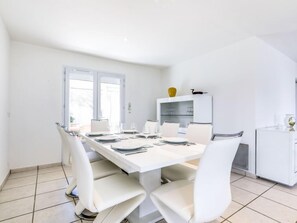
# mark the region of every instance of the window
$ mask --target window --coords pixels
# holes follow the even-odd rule
[[[64,74],[64,89],[65,93],[64,98],[64,123],[67,127],[80,129],[89,130],[90,122],[91,119],[95,119],[106,118],[110,121],[111,127],[118,126],[120,122],[124,122],[124,75],[103,73],[95,71],[66,67]]]

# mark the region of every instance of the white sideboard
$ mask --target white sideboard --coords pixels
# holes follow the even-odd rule
[[[284,127],[278,128],[274,127],[265,128],[257,129],[257,137],[256,160],[256,175],[263,178],[267,179],[287,185],[292,186],[297,183],[297,132]]]
[[[157,118],[162,125],[164,121],[171,122],[176,122],[180,123],[181,129],[186,127],[191,122],[208,123],[212,123],[212,95],[202,94],[204,95],[190,95],[166,98],[157,99]]]

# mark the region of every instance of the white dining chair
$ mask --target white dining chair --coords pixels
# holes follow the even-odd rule
[[[197,167],[199,164],[199,159],[195,161],[198,164],[194,165],[189,163],[186,163],[178,164],[166,167],[161,169],[161,172],[162,178],[164,182],[182,180],[194,180],[196,173]],[[188,125],[187,131],[185,137],[190,142],[207,145],[210,141],[212,136],[212,125],[210,124],[192,123]]]
[[[93,171],[85,153],[84,153],[82,145],[78,138],[74,136],[68,135],[68,139],[71,146],[73,158],[73,163],[75,167],[77,179],[77,187],[80,195],[79,200],[75,208],[75,212],[77,216],[81,216],[85,210],[94,213],[98,213],[94,221],[96,223],[119,223],[135,209],[146,197],[146,193],[142,186],[134,179],[122,173],[109,176],[96,180],[93,179]]]
[[[110,129],[109,120],[107,119],[92,119],[91,122],[91,132],[109,131],[110,131]]]
[[[71,154],[68,142],[67,143],[67,139],[65,136],[65,127],[60,124],[61,123],[56,123],[57,128],[61,139],[62,145],[62,164],[68,166],[72,165],[71,164]],[[98,161],[102,159],[102,156],[93,150],[90,150],[86,152],[90,162],[94,162]]]
[[[145,123],[143,131],[145,133],[149,133],[153,134],[158,132],[158,121],[147,120]]]
[[[68,166],[72,165],[71,164],[71,160],[70,149],[68,148],[68,144],[65,140],[64,136],[63,135],[64,128],[60,123],[56,123],[56,126],[59,133],[62,144],[62,164]]]
[[[197,169],[195,181],[181,180],[168,183],[163,185],[151,193],[151,199],[157,208],[168,223],[199,223],[213,221],[222,215],[231,202],[230,178],[232,163],[239,145],[243,132],[238,133],[236,138],[231,138],[223,140],[212,141],[208,144],[202,157],[198,169]]]
[[[213,128],[212,124],[208,124],[198,123],[193,122],[189,124],[186,131],[185,138],[187,138],[189,142],[190,142],[207,145],[211,139],[212,135],[212,128]]]
[[[120,168],[119,168],[108,160],[102,160],[92,162],[91,161],[89,154],[91,154],[91,152],[85,152],[87,159],[88,157],[88,162],[91,162],[91,165],[93,172],[93,177],[94,179],[98,179],[103,177],[122,172]],[[66,190],[65,194],[68,196],[73,197],[77,197],[78,195],[74,193],[73,192],[77,185],[77,180],[75,166],[72,162],[71,164],[72,172],[73,176],[71,181],[67,187]],[[71,149],[68,138],[68,134],[65,129],[62,128],[61,131],[62,137],[64,140],[65,145],[68,149],[70,153],[69,156],[71,156]]]
[[[176,137],[178,134],[178,132],[180,124],[178,123],[174,123],[164,122],[160,127],[160,136],[163,137]]]

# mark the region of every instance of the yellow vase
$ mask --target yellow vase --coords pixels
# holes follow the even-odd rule
[[[168,88],[168,93],[169,97],[175,97],[176,96],[176,92],[177,92],[176,88],[172,87]]]

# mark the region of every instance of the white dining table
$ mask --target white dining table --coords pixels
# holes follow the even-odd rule
[[[120,142],[99,142],[94,139],[97,137],[91,137],[84,134],[81,135],[89,146],[119,167],[133,177],[137,179],[147,192],[147,197],[141,205],[128,216],[128,220],[133,223],[145,223],[154,222],[162,218],[160,214],[152,202],[149,195],[152,191],[161,186],[161,168],[200,158],[205,150],[206,145],[200,144],[190,144],[184,145],[164,144],[160,143],[161,138],[143,138],[128,134],[122,134],[118,136],[121,138]],[[148,147],[146,152],[127,155],[115,151],[112,147],[116,143],[121,143],[121,142],[126,144],[130,142],[134,144],[140,143]]]

